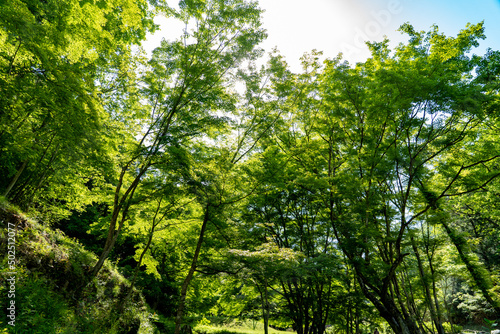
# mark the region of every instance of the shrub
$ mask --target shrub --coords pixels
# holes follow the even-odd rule
[[[459,333],[462,331],[463,327],[458,325],[453,325],[453,329],[452,326],[449,322],[444,322],[442,325],[446,333],[451,333],[451,334],[455,333]]]

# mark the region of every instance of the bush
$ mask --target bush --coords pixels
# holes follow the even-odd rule
[[[126,293],[130,288],[130,284],[117,270],[114,266],[107,262],[97,277],[88,284],[84,284],[88,270],[97,258],[94,254],[84,249],[82,245],[70,239],[59,231],[55,231],[33,220],[29,220],[19,213],[11,211],[0,199],[0,220],[17,225],[16,246],[16,328],[7,328],[13,333],[45,334],[49,333],[72,334],[80,333],[84,334],[97,333],[117,334],[124,333],[154,333],[156,329],[151,320],[151,314],[140,292],[135,289],[125,303],[123,299]],[[0,224],[0,269],[0,295],[6,296],[4,275],[9,269],[5,252],[7,243],[6,224]],[[0,334],[6,333],[1,328],[7,325],[5,316],[0,322]],[[0,298],[0,307],[5,309],[8,301],[4,298]]]
[[[54,288],[48,280],[41,278],[31,277],[23,281],[19,280],[16,285],[16,324],[14,333],[76,333],[76,326],[75,315],[65,300],[59,295],[53,291]]]
[[[197,333],[204,334],[243,334],[239,331],[227,328],[219,328],[202,325],[200,325],[195,327],[194,331]]]
[[[449,322],[444,322],[442,325],[446,333],[451,333],[451,334],[455,333],[459,333],[462,331],[463,327],[458,325],[453,325],[453,329]]]

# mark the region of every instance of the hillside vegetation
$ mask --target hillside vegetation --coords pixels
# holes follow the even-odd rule
[[[77,240],[71,239],[60,231],[43,226],[43,222],[31,219],[3,200],[0,206],[0,245],[2,250],[7,249],[7,223],[13,224],[16,230],[15,299],[16,304],[15,331],[5,323],[11,319],[2,318],[2,328],[9,333],[153,333],[155,318],[140,292],[135,290],[125,304],[123,298],[130,287],[130,282],[119,273],[114,265],[107,263],[98,276],[91,282],[86,282],[85,272],[95,263],[97,258],[95,254],[86,250]],[[6,256],[2,256],[2,281],[0,293],[2,297],[2,309],[7,309],[8,305],[6,278],[11,276]],[[116,311],[119,304],[121,312]]]
[[[379,332],[385,334],[450,334],[472,325],[489,332],[500,327],[500,51],[490,49],[480,56],[471,52],[486,38],[484,22],[469,24],[452,36],[444,35],[436,25],[419,32],[408,22],[399,27],[405,41],[393,47],[388,39],[367,43],[371,57],[352,65],[340,55],[324,55],[315,49],[301,57],[303,69],[293,72],[277,50],[265,55],[258,45],[267,38],[258,2],[249,0],[182,0],[174,9],[164,0],[7,0],[0,3],[0,192],[2,196],[0,253],[2,264],[0,302],[8,315],[1,319],[5,331],[23,333],[150,333],[185,334],[288,331],[300,334],[355,334]],[[177,37],[162,40],[150,55],[140,47],[147,35],[156,31],[155,18],[162,14],[186,27]]]

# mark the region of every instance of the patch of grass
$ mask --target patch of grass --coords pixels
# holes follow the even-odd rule
[[[216,326],[208,325],[198,325],[194,327],[193,331],[199,334],[263,334],[263,324],[259,323],[254,329],[245,324],[237,325]],[[292,332],[280,331],[276,330],[272,328],[269,328],[269,334],[289,334]]]
[[[50,281],[44,278],[34,277],[18,277],[19,280],[16,285],[16,323],[15,327],[11,328],[11,333],[69,333],[77,333],[77,326],[75,314],[65,299],[54,291],[55,290]],[[4,296],[6,292],[1,291]]]

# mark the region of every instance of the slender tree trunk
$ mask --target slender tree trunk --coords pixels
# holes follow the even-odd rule
[[[292,317],[294,329],[296,330],[297,334],[303,334],[302,320],[300,310],[298,306],[293,298],[292,293],[293,289],[290,282],[288,281],[286,282],[286,286],[284,281],[281,281],[281,285],[283,290],[283,294],[287,302],[287,306],[289,307],[292,312]]]
[[[37,184],[31,193],[31,194],[30,198],[25,206],[29,209],[32,205],[35,199],[36,194],[43,184],[43,182],[47,179],[47,175],[49,171],[51,166],[55,159],[60,145],[58,143],[48,162],[42,174],[39,178]],[[50,142],[49,145],[50,146],[52,142],[53,137]]]
[[[185,301],[187,293],[188,288],[193,276],[196,269],[197,265],[198,258],[200,253],[203,241],[205,232],[209,219],[209,205],[207,204],[204,217],[199,236],[197,244],[191,265],[188,274],[185,279],[182,285],[179,303],[177,310],[175,321],[175,334],[179,334],[181,329],[185,305]]]
[[[450,323],[452,329],[453,329],[453,325],[452,314],[451,308],[448,302],[446,297],[452,294],[448,294],[447,292],[448,288],[448,283],[446,279],[445,282],[445,286],[443,290],[443,302],[445,309],[447,313],[447,318]]]
[[[417,315],[411,312],[411,309],[405,305],[404,300],[410,298],[403,298],[400,287],[399,283],[396,277],[394,275],[392,285],[396,294],[397,300],[400,306],[399,310],[406,325],[410,331],[410,333],[421,333],[420,327],[418,325]],[[403,290],[404,292],[404,286]]]
[[[434,300],[434,304],[436,311],[437,318],[438,318],[440,323],[442,323],[443,319],[443,315],[441,310],[437,293],[436,280],[436,272],[434,268],[433,262],[433,258],[435,250],[435,246],[432,251],[429,250],[430,246],[430,243],[429,230],[428,230],[428,241],[426,243],[426,252],[427,260],[432,279],[432,292]],[[427,226],[427,230],[430,227],[428,226]],[[423,236],[423,231],[422,234]],[[442,324],[441,327],[442,329]],[[443,331],[444,333],[444,328]]]
[[[267,276],[266,278],[264,274],[264,286],[265,287],[261,288],[258,282],[255,282],[261,298],[261,301],[262,315],[264,323],[264,334],[268,334],[269,332],[269,308],[268,297],[267,280]]]
[[[357,334],[361,334],[360,327],[360,322],[359,309],[357,306],[355,309],[355,333]]]
[[[103,265],[105,261],[108,257],[117,239],[123,225],[126,219],[125,212],[121,218],[118,228],[116,230],[116,225],[118,217],[112,217],[112,222],[111,220],[109,231],[112,233],[108,235],[103,251],[100,256],[90,275],[89,279],[96,277]]]
[[[118,310],[121,312],[126,304],[127,301],[130,297],[132,295],[133,289],[137,280],[139,270],[142,263],[143,258],[148,250],[151,244],[153,237],[154,230],[154,226],[153,226],[148,238],[148,242],[147,242],[146,246],[141,253],[140,257],[136,266],[133,277],[131,281],[129,289],[127,293],[124,298],[120,301],[119,300]]]
[[[437,314],[439,320],[441,324],[442,322],[442,312],[439,305],[439,300],[438,300],[436,284],[435,276],[435,272],[432,267],[432,265],[430,265],[431,275],[432,273],[433,279],[432,285],[433,289],[433,294],[434,302]],[[442,328],[442,323],[441,325]],[[444,333],[444,328],[443,331]]]
[[[413,319],[409,318],[407,314],[402,313],[398,308],[393,297],[386,294],[385,296],[379,296],[369,290],[363,282],[358,278],[363,293],[373,304],[379,312],[380,316],[384,318],[390,326],[393,331],[398,334],[422,334],[420,330]]]
[[[415,303],[415,297],[411,283],[406,285],[408,289],[404,288],[405,296],[407,301],[408,307],[415,316],[417,320],[418,325],[423,333],[425,333],[423,319],[425,316],[425,312],[424,310],[424,315],[420,315],[418,308]],[[405,276],[401,278],[402,284],[404,284],[405,278],[407,282],[408,282],[412,281],[407,277],[409,276],[406,267],[402,273],[402,276]]]
[[[16,183],[20,176],[24,170],[26,166],[28,161],[26,160],[25,160],[22,165],[16,173],[13,179],[12,179],[4,193],[4,195],[6,198]]]
[[[115,195],[112,215],[105,244],[102,252],[90,275],[89,280],[97,276],[105,261],[108,257],[120,233],[124,223],[127,219],[129,209],[136,190],[142,177],[151,165],[151,161],[145,162],[140,171],[131,184],[120,198],[120,192],[123,184],[123,180],[128,169],[133,160],[131,160],[127,165],[123,167],[120,175],[118,184],[115,190]],[[121,212],[121,217],[119,223],[118,222],[120,215]],[[118,228],[116,228],[117,222],[118,224]]]
[[[160,199],[154,216],[152,221],[151,228],[146,245],[141,254],[135,269],[134,272],[133,278],[132,278],[129,290],[121,303],[120,302],[119,308],[120,312],[122,310],[128,299],[131,295],[136,281],[137,281],[138,273],[140,269],[143,259],[150,247],[152,242],[156,226],[160,223],[164,216],[160,218],[158,222],[157,221],[158,214],[161,207],[162,200]]]
[[[269,330],[269,316],[270,312],[269,308],[270,308],[268,297],[268,283],[266,275],[264,278],[265,285],[264,286],[265,306],[264,328],[264,333],[267,334],[268,334]]]
[[[431,317],[436,327],[438,334],[445,334],[444,329],[442,326],[441,322],[435,309],[429,286],[426,278],[421,258],[413,236],[411,236],[412,247],[414,251],[417,261],[419,272],[421,279],[430,313],[431,313]]]
[[[481,273],[481,269],[478,264],[475,264],[466,253],[467,251],[467,244],[466,240],[449,226],[445,219],[441,219],[441,223],[444,227],[448,235],[452,241],[456,248],[462,261],[463,261],[477,286],[482,293],[486,301],[493,307],[495,311],[497,316],[500,316],[500,302],[494,300],[489,290],[492,285],[488,277]]]
[[[329,317],[330,307],[328,306],[330,303],[331,292],[332,288],[332,283],[330,279],[329,282],[329,287],[328,289],[326,307],[324,307],[325,311],[324,315],[321,329],[321,333],[324,333],[326,330],[327,323],[329,319]]]

